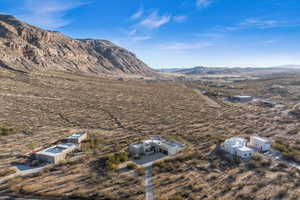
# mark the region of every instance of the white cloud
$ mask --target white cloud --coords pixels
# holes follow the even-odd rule
[[[135,36],[137,37],[133,37],[132,40],[136,42],[141,41],[143,41],[151,39],[153,37],[147,36]]]
[[[136,20],[140,18],[141,18],[144,13],[144,10],[141,8],[129,18],[132,20]]]
[[[241,22],[234,25],[228,26],[227,27],[219,26],[216,27],[215,30],[223,32],[229,32],[241,30],[246,29],[266,29],[275,28],[292,27],[296,27],[300,26],[300,21],[292,21],[270,20],[266,20],[251,18],[252,19],[247,19]]]
[[[252,19],[248,19],[243,22],[239,24],[242,26],[254,26],[263,28],[266,27],[266,28],[269,27],[277,26],[281,24],[279,21],[275,20],[268,20]]]
[[[204,38],[219,38],[224,36],[224,34],[220,33],[210,32],[206,32],[208,33],[200,33],[194,34],[194,36]]]
[[[125,29],[121,28],[120,31],[125,34],[131,36],[132,36],[136,35],[137,31],[137,29],[135,28],[131,28]]]
[[[156,11],[154,12],[153,12],[140,22],[138,24],[139,26],[143,26],[149,28],[159,28],[161,26],[166,24],[170,22],[171,18],[172,18],[171,15],[162,15],[160,16]]]
[[[34,25],[39,26],[45,28],[57,28],[65,26],[69,24],[71,20],[65,19],[65,15],[68,11],[73,9],[87,4],[88,3],[80,0],[69,1],[71,0],[42,0],[44,1],[36,0],[25,0],[25,4],[24,6],[26,10],[26,12],[18,17]]]
[[[197,0],[196,3],[197,7],[205,8],[209,6],[212,2],[212,0]]]
[[[184,23],[188,18],[188,16],[184,15],[180,15],[182,16],[175,16],[173,17],[173,21],[175,21],[177,23]]]
[[[163,50],[173,50],[178,51],[191,50],[203,48],[211,46],[213,46],[214,45],[208,42],[199,42],[197,43],[176,43],[168,45],[165,45],[160,48]]]
[[[273,44],[278,42],[278,40],[272,39],[268,40],[266,40],[261,43],[263,44]]]

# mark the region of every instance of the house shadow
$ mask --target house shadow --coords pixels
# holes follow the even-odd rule
[[[154,162],[162,159],[168,157],[168,155],[161,153],[154,153],[154,154],[146,156],[143,156],[138,159],[132,159],[132,162],[136,163],[136,164],[144,166],[142,165],[145,165],[150,164]]]
[[[31,166],[27,164],[24,163],[14,162],[10,164],[15,167],[20,171],[23,172],[34,170],[38,170],[43,168],[49,164],[50,163],[40,163],[39,165],[35,166]]]

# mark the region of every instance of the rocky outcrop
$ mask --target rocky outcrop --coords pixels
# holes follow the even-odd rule
[[[52,31],[47,31],[30,25],[21,21],[10,15],[0,15],[0,67],[16,71],[57,71],[80,72],[98,74],[102,73],[111,74],[134,74],[152,76],[157,73],[150,68],[132,53],[106,40],[94,40],[90,39],[82,40],[73,39],[58,32]]]

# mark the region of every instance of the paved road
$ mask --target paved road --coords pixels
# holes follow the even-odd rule
[[[145,194],[146,198],[144,199],[149,200],[154,200],[155,198],[154,185],[152,181],[152,164],[146,167],[145,168],[146,172],[145,181]]]
[[[19,176],[19,173],[14,173],[16,174],[12,174],[1,179],[0,180],[0,184],[2,184],[6,182],[11,179],[15,178],[15,177]]]

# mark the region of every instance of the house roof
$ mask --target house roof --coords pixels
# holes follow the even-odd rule
[[[233,148],[237,148],[242,147],[246,145],[246,140],[242,138],[229,138],[231,139],[227,139],[224,143],[224,145],[227,145],[232,147]]]
[[[41,151],[37,152],[37,154],[41,154],[51,156],[55,156],[62,153],[68,149],[72,147],[77,146],[77,144],[69,143],[65,143],[63,144],[62,144],[50,147]]]
[[[244,146],[237,149],[242,152],[247,152],[252,151],[254,150],[246,146]]]
[[[176,141],[170,140],[165,140],[161,138],[157,137],[154,137],[149,139],[144,140],[141,142],[133,144],[131,145],[134,146],[136,148],[138,148],[145,145],[149,145],[153,144],[153,143],[166,148],[183,148],[184,146],[185,145]]]
[[[233,96],[236,98],[241,98],[239,99],[248,98],[252,98],[252,96]]]
[[[77,134],[73,134],[73,135],[68,137],[68,139],[77,139],[85,135],[87,133],[75,133]]]
[[[252,138],[259,141],[266,143],[270,142],[270,140],[268,140],[268,139],[257,136],[253,136],[250,138]]]

